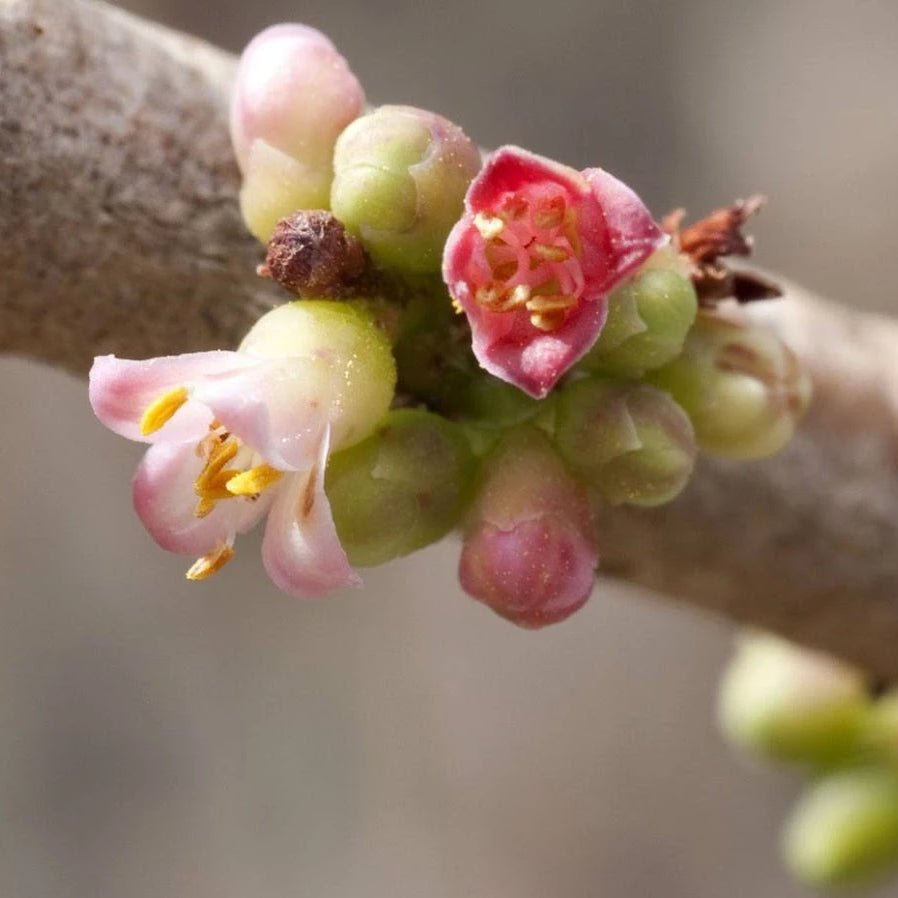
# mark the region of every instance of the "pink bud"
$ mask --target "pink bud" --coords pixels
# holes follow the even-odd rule
[[[254,141],[261,140],[290,157],[306,162],[329,161],[337,137],[344,128],[363,111],[365,100],[363,89],[345,60],[326,36],[315,29],[299,24],[288,23],[272,26],[259,33],[245,48],[239,64],[231,109],[231,137],[241,170],[246,171],[251,147]]]
[[[239,64],[231,111],[231,134],[235,153],[244,177],[240,198],[241,211],[248,227],[256,237],[266,243],[279,220],[301,209],[327,208],[333,174],[333,149],[341,131],[364,110],[364,93],[356,78],[329,39],[315,29],[295,24],[282,24],[266,29],[247,46]]]
[[[467,524],[459,569],[460,582],[465,591],[510,621],[527,628],[536,628],[562,621],[584,605],[591,593],[598,561],[592,516],[586,489],[570,478],[546,436],[536,429],[526,429],[507,435],[485,461],[480,492]]]

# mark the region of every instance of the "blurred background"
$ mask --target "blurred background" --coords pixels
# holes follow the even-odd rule
[[[600,580],[591,603],[568,623],[537,634],[519,631],[461,595],[455,581],[455,543],[367,573],[365,590],[306,605],[275,592],[263,575],[254,539],[241,541],[237,559],[212,583],[187,584],[183,560],[157,551],[129,508],[129,479],[141,450],[109,435],[91,418],[83,384],[28,362],[0,360],[4,436],[0,445],[0,894],[22,898],[175,898],[407,898],[655,898],[798,898],[809,893],[789,881],[777,858],[777,830],[798,780],[749,764],[724,748],[712,722],[715,684],[732,636],[729,625],[648,595]],[[738,5],[711,0],[499,0],[378,0],[221,0],[128,0],[121,5],[236,50],[258,29],[277,20],[303,20],[330,33],[376,101],[431,106],[459,123],[481,144],[517,143],[580,167],[601,164],[632,184],[658,213],[683,204],[696,214],[758,190],[772,201],[755,225],[760,262],[842,301],[891,310],[898,271],[898,5],[892,0],[762,0]]]

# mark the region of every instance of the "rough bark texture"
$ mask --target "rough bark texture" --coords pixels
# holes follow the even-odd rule
[[[2,301],[1,350],[30,355],[83,374],[96,352],[113,352],[123,356],[152,355],[227,345],[251,324],[274,291],[253,273],[263,254],[243,226],[234,200],[239,180],[225,128],[228,91],[234,68],[232,57],[195,40],[152,25],[107,6],[61,0],[0,0],[0,261]]]
[[[28,355],[82,374],[94,354],[108,352],[137,357],[234,344],[275,294],[253,274],[262,253],[240,224],[235,201],[237,178],[226,134],[226,98],[234,62],[227,54],[104,6],[71,0],[0,0],[0,158],[4,167],[0,184],[0,350]],[[685,495],[665,509],[602,512],[604,570],[697,605],[831,651],[888,677],[898,677],[898,481],[895,475],[898,458],[898,324],[840,308],[791,288],[787,300],[755,309],[799,351],[815,377],[816,399],[802,432],[786,452],[773,460],[745,465],[704,460]]]

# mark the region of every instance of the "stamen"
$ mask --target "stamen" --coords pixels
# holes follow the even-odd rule
[[[501,234],[505,227],[505,222],[499,217],[488,216],[482,213],[477,213],[474,219],[474,224],[477,229],[484,240],[492,240],[496,238]]]
[[[520,284],[514,288],[506,298],[502,308],[511,309],[516,309],[527,304],[531,296],[531,289],[528,285]]]
[[[552,199],[540,205],[533,215],[533,223],[537,228],[544,229],[551,229],[560,226],[564,219],[565,209],[565,202],[563,198],[557,196]]]
[[[576,305],[576,301],[572,296],[566,295],[555,295],[551,296],[536,296],[529,300],[526,305],[527,309],[532,312],[546,312],[560,310],[566,310],[572,308]]]
[[[545,332],[551,332],[557,330],[564,322],[566,316],[564,310],[554,310],[543,312],[535,312],[531,314],[530,319],[531,323],[535,327]]]
[[[189,569],[186,573],[186,578],[193,581],[204,580],[219,570],[233,558],[236,553],[230,544],[222,544],[213,552],[199,558]]]
[[[140,432],[143,436],[147,436],[157,431],[165,425],[186,402],[188,398],[188,390],[182,386],[176,388],[161,396],[151,403],[144,413],[139,424]]]
[[[226,488],[232,495],[241,496],[247,496],[259,494],[276,482],[282,477],[282,472],[266,464],[262,464],[231,477],[226,484]]]
[[[227,463],[232,461],[239,451],[239,445],[236,440],[230,440],[224,443],[217,443],[210,453],[205,466],[196,479],[196,487],[201,489],[215,479],[222,471]]]
[[[217,501],[204,497],[199,500],[196,505],[193,513],[196,518],[204,518],[214,510]]]
[[[570,258],[570,253],[563,247],[536,242],[528,248],[534,255],[545,261],[555,263],[560,263],[566,261]]]

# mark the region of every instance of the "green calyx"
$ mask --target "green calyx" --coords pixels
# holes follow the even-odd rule
[[[697,313],[697,298],[690,280],[673,268],[661,267],[646,267],[633,279],[617,289],[610,295],[608,317],[595,345],[580,362],[581,367],[596,373],[635,378],[674,359],[680,352]]]
[[[810,381],[794,354],[773,334],[761,328],[737,322],[715,314],[701,313],[696,319],[679,357],[649,375],[651,382],[671,393],[691,417],[699,447],[710,454],[735,459],[763,458],[778,452],[793,436],[797,423],[810,401],[811,388]]]
[[[696,447],[689,418],[668,394],[646,384],[618,383],[588,378],[568,384],[558,396],[555,424],[555,442],[570,470],[599,491],[610,503],[655,506],[672,500],[686,486],[694,466]]]
[[[469,493],[474,474],[474,460],[464,436],[457,426],[437,415],[421,410],[390,411],[367,439],[350,448],[332,455],[327,466],[326,488],[340,541],[353,565],[373,566],[414,551],[440,539],[456,525]]]

